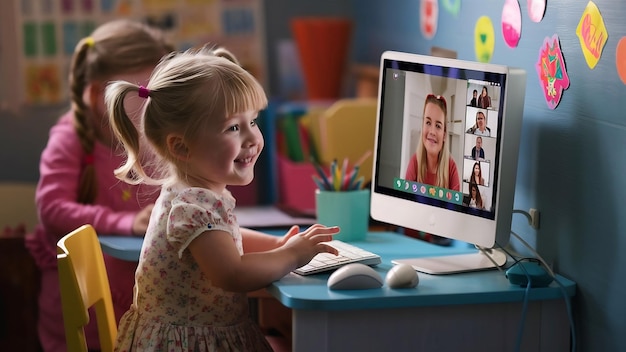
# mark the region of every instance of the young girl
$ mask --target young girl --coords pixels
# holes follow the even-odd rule
[[[144,236],[153,203],[158,195],[158,188],[125,185],[115,178],[112,171],[124,161],[116,147],[118,143],[111,134],[104,102],[104,90],[107,82],[121,78],[138,82],[146,82],[152,70],[163,56],[172,50],[160,32],[136,22],[122,20],[105,23],[77,44],[70,67],[71,110],[62,116],[50,132],[49,139],[40,159],[40,176],[36,194],[36,200],[40,223],[25,241],[41,272],[38,320],[38,333],[43,349],[47,352],[66,351],[56,257],[56,243],[61,237],[84,224],[92,224],[99,234],[130,236]],[[132,302],[135,264],[104,255],[116,314],[118,321]],[[100,349],[95,321],[91,322],[86,330],[89,349]]]
[[[152,212],[136,274],[135,297],[133,304],[120,323],[117,345],[117,351],[265,351],[271,349],[259,328],[249,317],[246,293],[264,287],[306,263],[319,252],[337,253],[335,249],[322,242],[330,241],[339,228],[314,225],[299,234],[297,226],[290,229],[284,237],[272,236],[239,228],[233,212],[235,200],[226,188],[230,185],[247,185],[253,180],[253,168],[265,143],[256,122],[259,111],[266,107],[267,100],[262,87],[252,76],[238,65],[236,59],[227,50],[202,48],[172,55],[158,65],[146,87],[123,81],[117,82],[107,88],[106,99],[114,132],[122,142],[127,154],[127,162],[114,172],[120,179],[130,183],[162,184],[161,193]],[[146,100],[141,121],[133,121],[127,114],[123,104],[124,99],[133,96],[135,92]],[[139,151],[153,149],[162,158],[161,173],[151,175],[145,171]],[[151,148],[144,144],[144,135]]]

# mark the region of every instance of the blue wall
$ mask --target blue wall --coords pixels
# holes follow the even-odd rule
[[[536,232],[527,226],[524,218],[514,218],[513,229],[531,243],[544,258],[553,263],[558,272],[578,283],[578,291],[574,303],[579,351],[622,351],[626,345],[626,289],[622,280],[626,277],[626,212],[622,202],[626,197],[624,176],[626,172],[626,88],[617,75],[615,63],[617,42],[626,34],[626,7],[623,0],[595,0],[602,14],[609,36],[599,63],[592,71],[587,65],[575,30],[588,1],[548,0],[544,19],[539,23],[530,22],[526,9],[527,1],[520,1],[522,12],[522,35],[518,48],[512,49],[505,44],[500,31],[500,23],[503,1],[485,0],[463,0],[461,13],[456,17],[445,11],[440,0],[438,32],[431,41],[422,36],[419,26],[419,0],[397,0],[390,2],[371,0],[353,0],[357,28],[354,49],[355,61],[377,65],[381,51],[394,50],[428,54],[432,45],[457,50],[459,59],[474,60],[474,26],[478,18],[484,15],[491,17],[496,35],[495,51],[491,62],[524,68],[528,76],[515,199],[515,208],[527,210],[533,206],[541,211],[540,229]],[[534,67],[543,39],[558,33],[570,80],[570,86],[564,93],[560,105],[554,110],[547,108]]]
[[[517,49],[509,49],[498,32],[503,0],[462,0],[462,11],[458,18],[444,11],[440,3],[438,32],[432,40],[423,39],[419,27],[419,0],[304,0],[296,2],[288,0],[271,0],[266,2],[266,20],[268,60],[272,92],[276,91],[276,68],[275,45],[278,40],[290,37],[289,16],[324,15],[355,16],[355,34],[352,49],[354,62],[377,65],[381,51],[396,50],[428,54],[432,45],[456,50],[460,59],[474,60],[473,31],[476,20],[483,15],[491,16],[496,32],[496,47],[492,62],[525,68],[528,73],[526,102],[518,167],[515,207],[521,209],[538,208],[541,213],[541,228],[536,232],[527,226],[524,219],[515,219],[513,228],[537,248],[542,256],[553,263],[558,272],[578,283],[575,310],[579,351],[617,351],[626,346],[626,289],[621,280],[626,277],[626,253],[625,213],[620,201],[626,199],[626,189],[623,185],[626,172],[626,89],[617,76],[615,65],[615,50],[618,40],[626,34],[626,7],[623,0],[595,0],[602,13],[609,35],[602,58],[593,71],[586,66],[575,30],[587,0],[550,0],[543,21],[535,24],[529,20],[526,11],[526,1],[519,1],[522,8],[522,37]],[[37,181],[39,154],[46,142],[48,130],[66,106],[43,109],[28,109],[17,114],[0,112],[0,174],[0,180]],[[557,109],[550,110],[543,99],[534,67],[543,37],[559,34],[571,83]]]

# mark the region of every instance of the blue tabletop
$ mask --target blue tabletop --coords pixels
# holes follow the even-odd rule
[[[103,252],[119,259],[138,262],[139,260],[141,249],[143,242],[143,237],[112,236],[104,235],[99,235],[99,239]]]
[[[329,290],[326,285],[329,273],[302,276],[291,273],[268,286],[267,290],[284,305],[291,308],[300,309],[340,310],[429,306],[459,304],[473,304],[523,301],[526,289],[509,283],[503,272],[493,269],[485,271],[445,275],[432,275],[419,273],[419,283],[416,288],[404,289],[391,289],[386,286],[378,289],[338,291]],[[395,259],[468,253],[476,250],[467,246],[442,247],[392,232],[370,232],[365,240],[352,243],[366,250],[379,254],[382,258],[382,263],[375,268],[384,277],[392,266],[391,261]],[[124,260],[138,261],[143,239],[138,237],[100,236],[100,242],[105,253]],[[576,283],[557,274],[561,287],[555,281],[548,287],[530,289],[529,300],[563,299],[565,294],[573,296],[576,290]]]
[[[485,271],[445,275],[432,275],[419,273],[419,283],[416,288],[402,289],[392,289],[385,286],[376,289],[339,291],[329,290],[326,285],[329,273],[303,277],[292,273],[268,286],[268,291],[284,305],[291,308],[306,309],[340,310],[427,306],[461,304],[473,304],[522,301],[526,289],[510,283],[503,272],[493,269]],[[395,259],[469,253],[476,250],[466,246],[444,247],[413,239],[400,234],[388,232],[373,232],[368,234],[366,240],[352,243],[362,248],[379,254],[382,258],[382,263],[375,269],[384,277],[392,265],[391,260]],[[529,300],[564,299],[564,291],[569,297],[575,294],[576,285],[572,281],[557,275],[558,280],[563,286],[564,290],[555,282],[544,288],[531,288],[529,296]]]

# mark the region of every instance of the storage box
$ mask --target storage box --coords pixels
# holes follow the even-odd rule
[[[281,155],[277,155],[277,161],[279,197],[279,204],[284,207],[302,214],[315,216],[315,192],[317,188],[312,176],[316,174],[316,170],[312,164],[307,162],[295,163]]]

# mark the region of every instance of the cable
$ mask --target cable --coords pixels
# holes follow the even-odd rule
[[[474,246],[481,251],[492,263],[499,271],[504,272],[504,271],[500,266],[492,257],[491,252],[494,250],[492,249],[487,249],[477,245]]]
[[[538,259],[543,265],[549,273],[552,278],[556,280],[556,275],[541,256],[520,236],[512,230],[511,229],[511,234],[517,239],[535,255],[536,259]]]
[[[565,289],[565,288],[551,268],[536,250],[531,246],[520,236],[511,229],[511,234],[536,256],[533,258],[526,258],[529,259],[536,259],[540,261],[554,281],[556,282],[560,289],[565,301],[568,318],[570,324],[571,344],[571,352],[576,352],[576,341],[577,341],[574,321],[570,298]],[[512,213],[517,213],[525,215],[530,226],[532,226],[532,220],[530,214],[524,210],[514,209]],[[528,279],[527,290],[530,285],[530,278],[523,265],[522,268]],[[510,256],[515,259],[512,255],[503,248],[504,251]],[[523,319],[525,315],[525,310],[523,313]]]
[[[525,324],[525,323],[528,306],[529,297],[531,285],[531,279],[530,275],[527,271],[524,266],[520,266],[527,280],[526,285],[523,301],[522,308],[522,314],[519,325],[515,350],[516,352],[520,351]],[[514,260],[513,266],[523,259],[519,259],[506,250],[507,249],[501,248],[505,253]]]
[[[523,210],[519,209],[513,209],[512,213],[518,213],[526,216],[527,219],[530,226],[532,226],[532,219],[531,215],[527,212]]]

